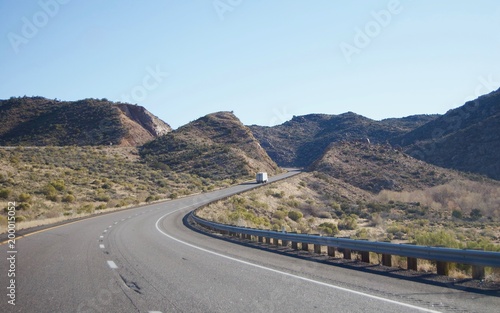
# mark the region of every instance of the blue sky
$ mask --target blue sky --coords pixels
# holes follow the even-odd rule
[[[272,125],[283,123],[294,115],[313,113],[339,114],[350,111],[375,119],[426,113],[441,113],[500,87],[500,1],[434,1],[388,0],[380,1],[288,0],[264,1],[252,0],[132,1],[64,0],[14,1],[0,0],[0,99],[23,95],[72,100],[87,98],[106,98],[113,101],[129,101],[143,106],[175,128],[206,114],[222,110],[232,110],[245,124]]]

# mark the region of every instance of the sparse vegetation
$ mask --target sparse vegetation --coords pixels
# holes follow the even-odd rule
[[[247,127],[242,124],[234,115],[228,112],[218,112],[198,119],[168,134],[146,144],[140,150],[141,156],[148,164],[152,164],[155,168],[171,169],[177,172],[183,172],[207,179],[216,180],[234,179],[239,180],[243,178],[252,179],[257,171],[266,171],[272,174],[279,172],[277,166],[260,146]]]
[[[202,191],[209,188],[226,186],[230,183],[226,181],[215,181],[188,174],[153,168],[139,159],[137,149],[124,147],[71,147],[20,147],[12,149],[0,149],[0,198],[11,201],[17,201],[16,206],[20,213],[18,221],[31,221],[62,217],[69,218],[110,208],[119,208],[144,202],[177,197]],[[0,217],[0,231],[5,230],[6,220]],[[6,212],[2,209],[1,214],[5,217]],[[16,159],[15,164],[10,161]]]
[[[296,222],[298,222],[303,216],[303,214],[301,212],[292,210],[288,212],[288,217],[292,220]]]
[[[254,215],[265,216],[271,220],[268,229],[280,229],[285,226],[286,230],[346,237],[384,241],[407,242],[428,245],[440,245],[464,248],[474,248],[497,251],[500,247],[500,221],[499,214],[500,184],[493,181],[473,181],[454,172],[443,174],[455,179],[440,185],[419,189],[406,185],[409,190],[396,191],[384,190],[377,194],[350,185],[344,180],[323,173],[314,172],[302,174],[286,181],[273,184],[240,196],[247,201],[266,201],[268,209],[254,207]],[[201,216],[221,222],[227,222],[225,215],[230,214],[227,203],[218,203],[207,207],[198,212]],[[243,225],[253,227],[250,222]],[[435,170],[435,174],[445,170]],[[416,186],[423,186],[417,181]]]

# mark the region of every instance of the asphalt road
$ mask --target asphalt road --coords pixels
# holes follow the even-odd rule
[[[211,200],[254,187],[254,184],[245,184],[222,190],[96,217],[36,233],[16,241],[15,278],[16,306],[9,304],[7,295],[9,283],[7,276],[9,267],[8,245],[1,245],[0,270],[0,288],[4,291],[0,299],[0,312],[332,312],[499,312],[500,298],[403,280],[298,259],[246,247],[207,236],[189,229],[183,223],[183,217],[194,208]]]

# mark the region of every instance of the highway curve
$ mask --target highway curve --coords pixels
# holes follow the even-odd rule
[[[244,184],[230,188],[100,216],[35,233],[17,241],[16,268],[16,306],[8,304],[7,289],[9,285],[7,274],[8,265],[6,244],[1,246],[1,286],[4,291],[0,307],[0,312],[336,312],[498,312],[500,298],[424,284],[303,260],[243,246],[201,234],[186,227],[182,220],[187,213],[199,205],[256,186],[253,184]],[[281,177],[295,174],[289,172]]]

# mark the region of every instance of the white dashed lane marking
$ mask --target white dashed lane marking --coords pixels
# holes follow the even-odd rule
[[[117,269],[118,267],[113,261],[109,260],[107,262],[108,266],[112,269]]]
[[[105,248],[104,244],[100,244],[99,246],[102,250],[103,249]]]

